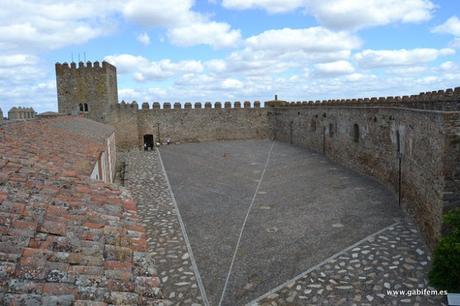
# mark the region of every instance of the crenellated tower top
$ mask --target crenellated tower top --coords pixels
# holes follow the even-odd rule
[[[56,73],[58,104],[59,113],[70,114],[82,114],[96,121],[105,122],[110,111],[110,107],[116,104],[118,100],[116,67],[107,62],[103,61],[102,64],[96,61],[95,63],[89,62],[85,63],[81,62],[77,63],[56,63],[55,67]]]

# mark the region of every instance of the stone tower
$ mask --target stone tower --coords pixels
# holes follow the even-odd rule
[[[82,62],[77,65],[71,62],[70,66],[66,63],[56,63],[55,67],[56,73],[58,108],[59,113],[70,114],[82,114],[91,119],[101,122],[105,122],[112,106],[117,104],[118,100],[116,67],[104,61],[101,66],[99,62],[87,62],[86,65]]]

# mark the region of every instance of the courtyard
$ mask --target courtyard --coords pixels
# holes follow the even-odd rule
[[[124,153],[121,158],[126,164],[126,185],[138,202],[139,213],[146,227],[149,243],[162,284],[164,298],[173,304],[194,305],[242,305],[249,304],[272,305],[352,305],[400,305],[440,305],[442,297],[391,295],[386,290],[404,290],[423,289],[428,287],[426,278],[430,263],[430,256],[416,228],[403,214],[394,195],[372,178],[362,176],[330,161],[320,154],[283,143],[266,140],[250,140],[186,144],[164,146],[158,151]]]

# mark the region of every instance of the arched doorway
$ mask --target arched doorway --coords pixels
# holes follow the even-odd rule
[[[144,150],[148,151],[149,149],[152,150],[153,150],[154,146],[154,139],[152,134],[148,134],[144,135]]]

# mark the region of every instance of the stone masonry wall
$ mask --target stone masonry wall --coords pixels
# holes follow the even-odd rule
[[[116,129],[116,133],[118,148],[127,149],[131,147],[142,147],[144,135],[149,134],[153,135],[156,141],[164,142],[168,138],[174,143],[244,139],[262,139],[271,137],[271,131],[268,123],[267,110],[260,107],[259,102],[255,103],[256,107],[251,107],[248,101],[242,109],[238,101],[232,106],[229,102],[224,104],[224,109],[218,101],[213,107],[207,103],[203,109],[200,103],[196,103],[195,108],[191,108],[191,104],[186,104],[184,109],[177,102],[174,107],[170,109],[170,104],[165,103],[164,108],[160,110],[159,103],[155,103],[151,109],[145,102],[139,111],[137,104],[126,104],[122,102],[114,107],[113,113],[109,121]]]
[[[70,66],[66,63],[60,64],[60,63],[55,64],[57,88],[58,106],[59,113],[70,114],[76,114],[80,111],[79,104],[88,105],[88,110],[83,110],[86,114],[88,118],[101,122],[105,122],[110,110],[110,106],[116,104],[118,101],[117,80],[116,67],[106,62],[102,62],[101,66],[99,62],[87,62],[85,66],[84,62],[80,62],[77,67],[76,63],[71,63]]]
[[[414,216],[428,243],[433,246],[439,236],[441,228],[441,217],[445,207],[460,206],[459,170],[460,134],[460,113],[377,106],[329,106],[325,104],[301,106],[296,104],[291,106],[274,107],[268,112],[275,139],[322,152],[330,158],[359,172],[375,177],[397,194],[399,185],[398,136],[400,140],[400,150],[402,154],[402,185],[401,190],[402,204],[406,210]]]

